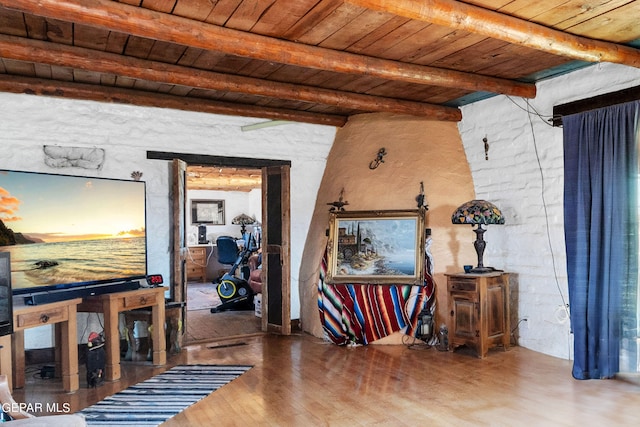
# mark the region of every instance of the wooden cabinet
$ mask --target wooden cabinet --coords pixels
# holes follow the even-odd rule
[[[496,272],[484,274],[453,274],[447,275],[448,294],[450,315],[449,330],[449,346],[452,351],[457,347],[463,345],[475,349],[479,358],[485,357],[490,347],[502,345],[505,350],[509,347],[510,341],[509,286],[508,273]]]
[[[192,246],[188,248],[189,252],[186,257],[186,273],[188,281],[195,280],[199,280],[206,283],[206,277],[207,251],[207,247],[203,246]]]

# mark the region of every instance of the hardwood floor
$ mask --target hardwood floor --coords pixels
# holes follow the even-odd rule
[[[76,411],[120,390],[177,364],[251,364],[254,368],[168,421],[163,426],[336,426],[464,426],[468,425],[513,426],[619,426],[636,425],[640,417],[640,386],[620,380],[577,381],[571,378],[571,362],[547,356],[519,347],[490,351],[488,357],[481,360],[463,348],[453,353],[418,347],[372,345],[364,347],[339,347],[308,335],[284,336],[265,335],[221,342],[196,344],[185,347],[181,353],[170,357],[168,366],[155,368],[146,363],[123,363],[121,381],[105,384],[96,389],[87,389],[81,377],[81,389],[72,395],[62,392],[59,380],[30,380],[25,389],[13,391],[17,401],[67,403]]]
[[[255,334],[261,332],[261,318],[255,316],[255,311],[227,311],[216,313],[211,313],[210,308],[220,305],[220,300],[215,291],[215,286],[210,283],[188,283],[187,288],[187,307],[186,332],[184,339],[186,344],[225,339],[237,336]]]

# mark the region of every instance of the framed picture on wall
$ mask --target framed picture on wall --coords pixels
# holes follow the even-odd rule
[[[425,229],[424,210],[399,210],[397,211],[381,211],[337,212],[331,214],[328,247],[328,264],[325,280],[328,283],[379,284],[423,284]]]
[[[225,225],[225,205],[224,200],[191,200],[191,220],[192,224],[224,225]]]

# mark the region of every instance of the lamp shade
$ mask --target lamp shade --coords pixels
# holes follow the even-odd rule
[[[256,221],[255,219],[243,213],[233,218],[232,223],[232,224],[237,225],[249,225],[255,223]]]
[[[501,211],[493,203],[483,200],[471,200],[458,207],[452,215],[452,224],[504,224],[505,220]]]
[[[254,224],[256,221],[255,219],[243,213],[233,218],[232,223],[232,224],[237,225],[241,225],[241,232],[244,237],[246,230],[246,225]]]
[[[472,230],[476,233],[476,239],[473,244],[477,254],[478,263],[476,267],[468,271],[472,273],[488,273],[496,270],[491,267],[485,267],[483,263],[483,255],[486,245],[483,236],[486,230],[481,225],[494,224],[504,224],[504,217],[499,209],[493,203],[483,200],[472,200],[465,203],[456,209],[452,215],[452,224],[464,224],[477,225],[476,229]]]

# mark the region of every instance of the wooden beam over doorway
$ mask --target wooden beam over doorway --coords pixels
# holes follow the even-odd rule
[[[186,153],[151,151],[147,151],[147,159],[164,160],[170,161],[174,159],[179,159],[191,165],[212,165],[229,167],[252,168],[260,168],[274,166],[291,166],[291,160],[286,160],[266,159],[217,156]]]

